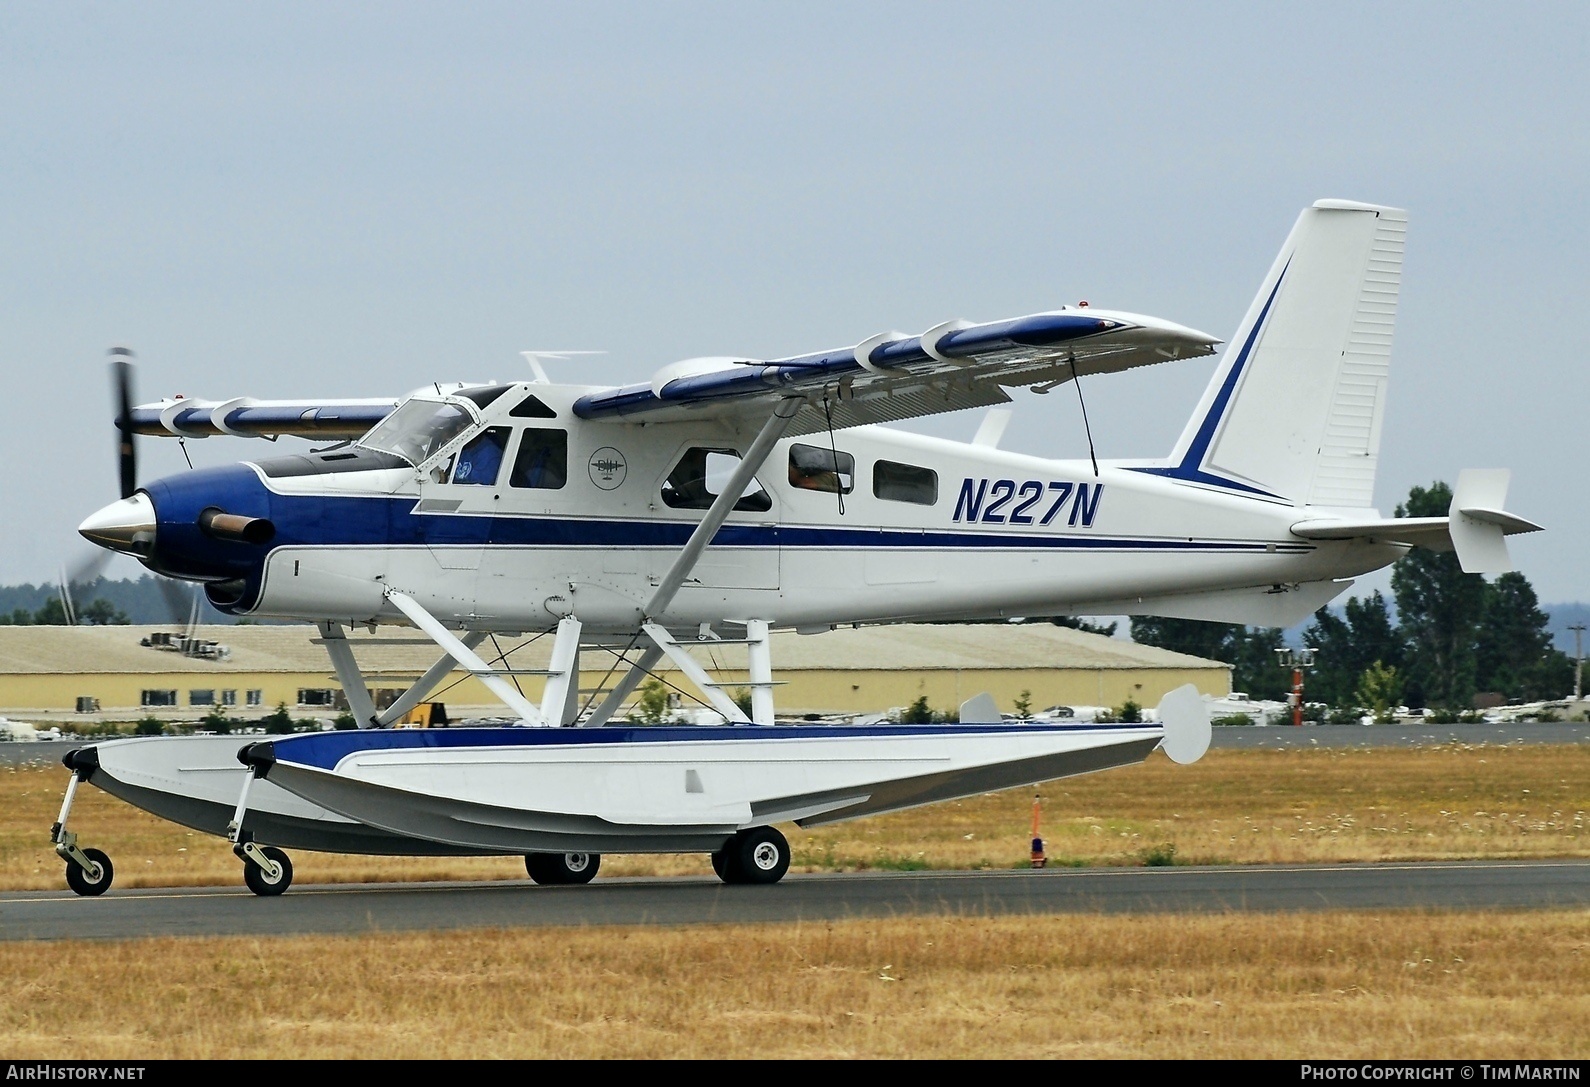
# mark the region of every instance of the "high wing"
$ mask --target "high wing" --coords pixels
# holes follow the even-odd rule
[[[686,360],[660,368],[649,383],[593,392],[576,401],[574,411],[584,419],[656,423],[705,418],[764,419],[778,401],[801,395],[807,400],[785,433],[796,435],[1009,402],[1008,387],[1037,386],[1044,392],[1079,375],[1112,373],[1151,364],[1212,354],[1219,341],[1208,334],[1148,316],[1079,307],[982,324],[951,321],[915,336],[895,332],[872,337],[857,345],[785,359],[706,358]]]
[[[258,400],[242,397],[222,401],[182,398],[134,407],[129,412],[124,428],[133,433],[157,436],[202,437],[221,435],[256,437],[296,436],[319,439],[357,439],[392,412],[403,398],[376,398],[337,400]]]
[[[705,418],[762,420],[778,401],[801,396],[807,401],[786,430],[791,436],[1009,402],[1008,387],[1034,386],[1043,392],[1081,375],[1113,373],[1145,365],[1212,354],[1220,340],[1174,323],[1135,314],[1078,307],[982,324],[952,320],[916,336],[895,332],[874,336],[857,345],[785,359],[696,358],[661,367],[650,382],[590,392],[575,402],[575,413],[584,419],[656,423]],[[225,400],[171,399],[131,408],[123,425],[131,433],[161,436],[295,436],[319,439],[355,439],[386,417],[404,398],[265,400],[242,397]],[[434,391],[449,394],[464,386],[442,384]]]

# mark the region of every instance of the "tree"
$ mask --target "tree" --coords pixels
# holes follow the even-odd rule
[[[1316,650],[1316,663],[1306,679],[1305,698],[1335,706],[1353,705],[1361,678],[1371,664],[1377,662],[1398,670],[1403,667],[1403,637],[1391,620],[1385,599],[1377,590],[1368,597],[1347,600],[1340,617],[1327,608],[1320,609],[1303,635],[1304,643]]]
[[[1151,617],[1133,617],[1131,624],[1132,639],[1139,643],[1224,662],[1232,666],[1234,687],[1258,698],[1283,699],[1289,689],[1289,678],[1278,665],[1275,650],[1282,646],[1284,633],[1280,628],[1256,628],[1197,620]]]
[[[65,608],[59,597],[51,597],[33,615],[32,622],[36,625],[68,625]]]
[[[1470,707],[1476,687],[1478,629],[1484,614],[1486,585],[1480,574],[1464,574],[1454,553],[1415,548],[1393,565],[1392,583],[1405,649],[1406,671],[1404,693],[1410,706]],[[1395,508],[1396,517],[1435,517],[1447,515],[1453,494],[1447,483],[1437,481],[1428,488],[1413,487],[1406,503]]]
[[[1483,596],[1483,620],[1479,628],[1476,647],[1476,688],[1525,701],[1534,701],[1560,697],[1572,689],[1573,661],[1553,645],[1548,616],[1539,608],[1535,592],[1524,574],[1510,571],[1487,584]]]
[[[77,622],[86,625],[126,625],[130,622],[127,614],[109,601],[102,598],[96,598],[77,612]]]
[[[1031,690],[1023,689],[1013,701],[1014,710],[1019,719],[1028,719],[1031,715]]]
[[[235,722],[224,713],[219,707],[214,707],[200,719],[200,726],[205,730],[220,735],[230,734]]]
[[[669,693],[665,685],[659,680],[649,679],[641,686],[632,718],[644,723],[653,725],[663,723],[669,716]]]
[[[294,730],[294,722],[286,708],[284,703],[279,703],[277,709],[263,718],[261,722],[267,734],[291,734]]]
[[[1378,723],[1391,723],[1394,719],[1393,709],[1399,705],[1402,691],[1402,680],[1395,668],[1387,666],[1376,660],[1363,673],[1356,692],[1356,701],[1372,711]]]

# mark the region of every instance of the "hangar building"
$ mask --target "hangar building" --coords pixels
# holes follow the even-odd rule
[[[1006,713],[1024,696],[1034,712],[1056,704],[1116,707],[1129,698],[1150,708],[1169,690],[1191,681],[1205,694],[1221,697],[1231,690],[1229,665],[1044,623],[974,625],[904,625],[838,629],[817,635],[773,634],[772,656],[779,716],[873,713],[907,705],[924,695],[935,710],[954,711],[966,698],[988,691]],[[240,625],[198,627],[189,637],[156,626],[0,627],[0,714],[68,726],[72,720],[130,720],[150,714],[166,720],[191,720],[216,710],[241,718],[264,715],[284,703],[295,716],[334,716],[345,703],[315,627],[304,625]],[[386,703],[437,659],[440,650],[414,630],[386,628],[349,635],[368,685]],[[475,678],[457,670],[433,694],[453,720],[507,712]],[[510,667],[523,673],[547,668],[552,638],[498,636],[476,648],[488,660],[507,652]],[[701,641],[692,648],[698,660],[730,687],[747,679],[744,646]],[[582,656],[582,691],[609,686],[617,679],[613,654],[587,649]],[[660,677],[688,693],[683,704],[692,705],[693,688],[665,662]],[[541,677],[520,674],[517,679],[532,702],[540,699]]]

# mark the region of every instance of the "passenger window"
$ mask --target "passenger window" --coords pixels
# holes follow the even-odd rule
[[[524,431],[510,477],[510,486],[518,488],[559,489],[565,485],[567,478],[567,432],[563,430],[529,428]]]
[[[516,418],[556,418],[556,412],[547,405],[538,397],[532,394],[526,397],[510,410],[509,415]]]
[[[925,505],[934,505],[937,500],[938,478],[936,472],[929,469],[880,459],[875,463],[873,473],[873,494],[879,499]]]
[[[742,459],[733,449],[713,449],[696,447],[687,450],[665,480],[661,488],[661,496],[665,504],[672,508],[707,510],[727,484]],[[771,498],[753,477],[745,493],[733,507],[735,511],[764,512],[772,508]]]
[[[491,427],[469,442],[459,453],[452,480],[456,484],[494,486],[498,478],[511,432],[510,427]]]
[[[851,454],[809,445],[795,444],[790,447],[788,479],[792,487],[835,493],[849,494],[854,488],[854,458]]]

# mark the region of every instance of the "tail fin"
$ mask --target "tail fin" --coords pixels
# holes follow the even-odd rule
[[[1364,509],[1372,503],[1394,320],[1400,283],[1406,216],[1401,210],[1338,200],[1321,200],[1301,213],[1165,468],[1146,469],[1169,477],[1303,505]]]

